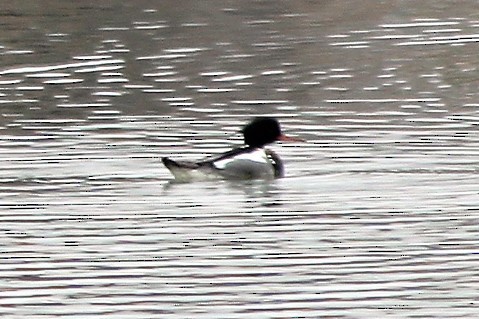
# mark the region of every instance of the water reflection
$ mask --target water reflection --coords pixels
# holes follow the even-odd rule
[[[474,303],[477,298],[476,276],[477,202],[478,133],[476,70],[477,21],[475,1],[423,1],[419,3],[363,1],[359,7],[343,1],[299,1],[183,2],[142,0],[133,2],[90,3],[70,2],[37,4],[31,1],[3,4],[0,82],[0,231],[3,235],[0,279],[9,283],[0,300],[0,313],[6,317],[63,317],[68,316],[201,318],[220,313],[223,318],[335,317],[476,318]],[[285,129],[309,141],[301,145],[273,145],[286,163],[286,178],[273,181],[222,181],[176,185],[169,183],[171,177],[158,159],[174,153],[187,160],[222,152],[242,142],[237,132],[251,117],[265,114],[278,117]]]

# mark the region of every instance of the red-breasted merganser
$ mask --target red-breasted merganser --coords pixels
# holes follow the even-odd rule
[[[233,149],[225,153],[199,161],[176,161],[166,157],[162,157],[163,164],[168,168],[175,178],[175,180],[184,182],[196,180],[201,180],[214,178],[239,179],[265,179],[282,177],[284,173],[283,163],[277,154],[271,150],[264,148],[265,145],[278,141],[288,141],[299,142],[303,140],[282,134],[280,126],[278,122],[275,118],[267,117],[258,117],[245,126],[242,130],[245,146]]]

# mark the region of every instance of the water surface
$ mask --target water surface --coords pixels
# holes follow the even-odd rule
[[[478,10],[476,1],[363,1],[360,6],[347,1],[207,1],[112,1],[99,4],[20,1],[3,5],[0,80],[0,247],[0,314],[5,318],[457,318],[477,318],[478,288],[478,168],[479,123],[477,86]],[[238,131],[252,116],[271,115],[279,118],[285,131],[308,142],[271,146],[286,162],[286,178],[273,181],[224,181],[174,184],[158,158],[166,156],[191,160],[226,150],[242,142]]]

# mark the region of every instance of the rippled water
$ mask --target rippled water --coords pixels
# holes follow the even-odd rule
[[[478,244],[479,183],[476,176],[479,162],[477,59],[479,21],[476,1],[362,1],[360,6],[347,1],[120,1],[96,4],[80,2],[21,2],[3,5],[0,50],[0,236],[0,315],[4,318],[465,318],[476,318],[479,299]],[[286,163],[286,178],[273,181],[170,183],[171,177],[158,159],[162,156],[193,159],[224,151],[241,142],[238,130],[251,117],[264,114],[278,116],[286,132],[307,139],[307,143],[272,145]]]

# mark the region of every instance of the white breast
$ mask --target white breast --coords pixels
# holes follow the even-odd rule
[[[226,177],[233,178],[247,179],[254,178],[274,178],[274,169],[264,149],[258,148],[259,149],[254,149],[249,152],[241,153],[233,157],[224,159],[214,162],[214,166],[218,169],[220,173]]]

